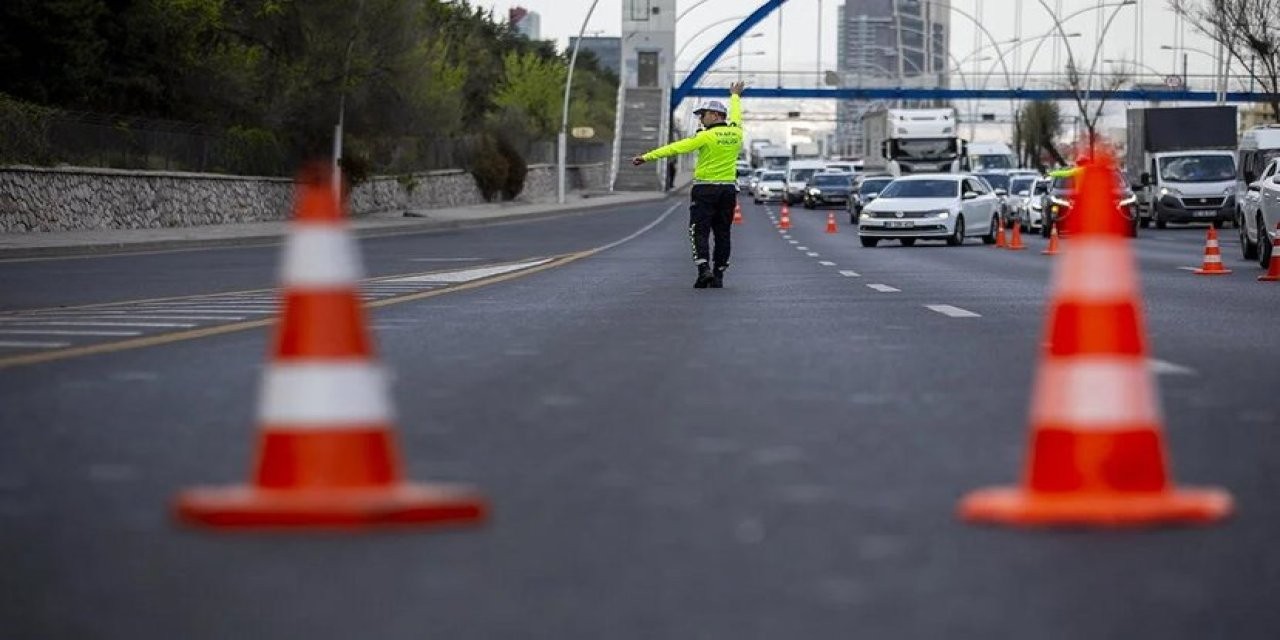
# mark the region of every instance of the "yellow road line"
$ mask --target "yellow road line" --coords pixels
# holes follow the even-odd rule
[[[274,317],[251,321],[247,321],[125,340],[0,358],[0,369],[160,345],[230,333],[272,325],[277,321]],[[366,307],[375,308],[419,300],[502,282],[529,275],[573,262],[593,255],[601,249],[593,249],[552,258],[550,262],[523,270],[511,272],[460,284],[367,303]],[[271,291],[271,289],[259,289],[243,292],[230,292],[192,296],[182,296],[57,308],[61,310],[115,306],[167,300],[189,300],[241,293]],[[415,274],[379,277],[375,282],[384,278],[395,278],[446,272],[450,270],[438,270]]]

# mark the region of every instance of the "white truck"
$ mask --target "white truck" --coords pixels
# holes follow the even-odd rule
[[[753,155],[752,162],[754,167],[770,170],[785,170],[791,159],[791,152],[787,147],[778,145],[766,145],[753,150]]]
[[[969,163],[969,169],[976,172],[981,171],[1005,171],[1017,168],[1017,160],[1011,148],[1007,144],[998,142],[992,143],[969,142],[967,146],[967,156]]]
[[[1126,173],[1135,186],[1140,227],[1147,227],[1153,221],[1157,228],[1165,228],[1168,223],[1209,222],[1218,227],[1237,218],[1236,199],[1237,187],[1236,155],[1237,117],[1235,106],[1136,108],[1127,111]]]
[[[954,108],[910,109],[880,108],[868,112],[863,119],[863,154],[866,171],[880,170],[898,176],[919,173],[956,173],[963,170],[966,144],[960,137],[956,112]]]

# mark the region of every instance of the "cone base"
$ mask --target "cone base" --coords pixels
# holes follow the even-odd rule
[[[1280,281],[1280,275],[1274,276],[1268,275],[1264,275],[1257,278],[1258,281]]]
[[[1232,497],[1224,490],[1213,488],[1179,488],[1163,492],[1144,493],[1080,494],[1055,495],[1028,491],[1021,487],[996,487],[975,491],[964,497],[959,508],[959,517],[968,521],[1031,527],[1065,526],[1094,527],[1138,527],[1168,524],[1207,524],[1226,518],[1232,511]]]
[[[488,509],[485,500],[471,488],[461,485],[424,485],[404,483],[383,488],[336,490],[264,490],[245,485],[222,487],[199,487],[182,492],[176,501],[175,515],[182,522],[200,527],[227,529],[338,529],[423,526],[477,523],[486,519]]]
[[[1232,273],[1232,270],[1228,269],[1207,270],[1202,268],[1193,269],[1193,273],[1200,275],[1227,275]]]

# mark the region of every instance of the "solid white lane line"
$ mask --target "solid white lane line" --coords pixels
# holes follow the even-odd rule
[[[866,286],[874,290],[887,293],[896,292],[900,292],[901,290],[891,286],[882,284],[867,284]]]
[[[276,312],[276,308],[264,308],[260,309],[240,308],[229,309],[221,308],[205,308],[147,308],[138,310],[150,313],[164,312],[165,313],[187,313],[210,314],[271,314]]]
[[[483,261],[485,258],[473,258],[465,257],[463,258],[413,258],[408,260],[411,262],[458,262],[479,261]]]
[[[830,261],[819,261],[819,264],[823,266],[835,266],[835,263]]]
[[[74,321],[25,321],[14,324],[34,326],[93,326],[116,327],[136,327],[159,328],[191,328],[197,326],[192,323],[154,323],[142,322],[138,323],[130,322]]]
[[[1196,371],[1188,367],[1157,359],[1151,358],[1147,363],[1151,373],[1157,375],[1165,374],[1172,375],[1195,375]]]
[[[89,331],[67,330],[53,330],[19,329],[15,330],[7,329],[0,329],[0,335],[49,335],[72,336],[95,336],[118,337],[138,336],[143,333],[139,331]]]
[[[964,309],[949,305],[926,305],[926,308],[946,316],[954,318],[964,318],[981,317],[981,315]]]
[[[817,252],[808,252],[806,255],[809,257],[818,257],[821,255]]]
[[[64,342],[36,342],[14,341],[6,341],[0,340],[0,347],[7,348],[61,348],[69,346],[72,343]]]
[[[853,278],[860,277],[860,274],[854,271],[848,270],[839,271],[840,275],[847,277],[851,277]]]
[[[802,246],[797,246],[796,249],[800,251],[808,251],[808,247]]]
[[[33,320],[168,320],[191,321],[226,320],[242,320],[245,316],[183,316],[161,315],[130,315],[90,316],[72,316],[62,317],[50,315],[37,318],[24,318],[0,317],[0,323],[14,323],[31,324]]]
[[[551,261],[551,258],[519,263],[429,274],[389,279],[380,282],[408,282],[431,283],[463,283],[543,265]]]

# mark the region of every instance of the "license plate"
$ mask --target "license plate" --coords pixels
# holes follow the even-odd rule
[[[893,221],[887,221],[885,226],[888,228],[914,228],[914,221],[903,221],[895,220]]]
[[[1215,217],[1218,213],[1215,211],[1198,211],[1193,213],[1195,217]]]

